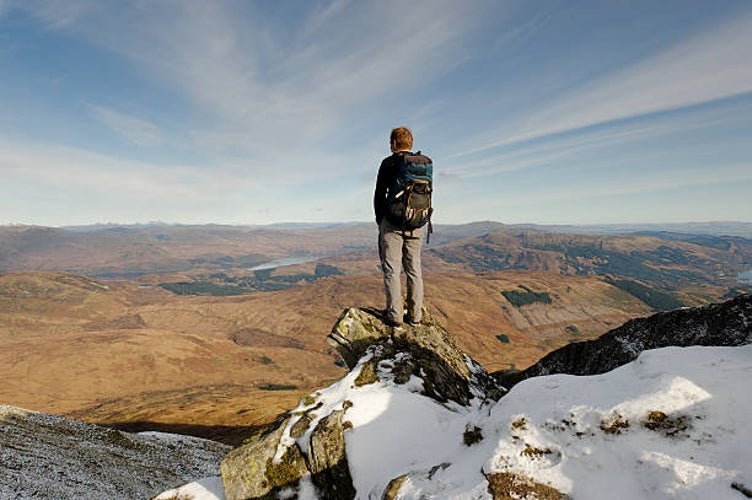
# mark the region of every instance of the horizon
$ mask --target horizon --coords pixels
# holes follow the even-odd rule
[[[201,227],[208,226],[231,227],[258,227],[289,226],[335,226],[375,224],[371,221],[358,220],[346,221],[322,221],[318,222],[290,221],[263,223],[253,224],[213,222],[198,223],[172,222],[155,220],[146,222],[99,222],[84,224],[62,225],[47,225],[16,223],[0,223],[0,227],[13,228],[21,228],[25,227],[34,228],[70,229],[75,228],[116,227],[131,227],[135,226],[146,227]],[[516,223],[493,220],[477,220],[465,222],[433,224],[437,226],[458,226],[478,224],[496,224],[513,227],[518,226],[562,227],[583,228],[631,228],[652,226],[661,227],[681,226],[752,225],[752,221],[734,220],[718,220],[712,221],[692,220],[673,222],[662,221],[652,222],[633,222],[601,223],[597,222],[580,224],[574,223],[562,223],[542,224],[531,222],[522,222]]]
[[[183,225],[267,225],[372,220],[372,198],[378,164],[388,153],[389,129],[404,124],[413,130],[418,148],[435,159],[435,224],[462,224],[482,220],[505,220],[504,224],[575,225],[665,224],[752,221],[752,142],[752,3],[746,0],[607,3],[591,0],[570,4],[555,0],[532,4],[518,0],[383,2],[265,2],[93,3],[83,0],[0,0],[0,225],[63,227],[103,224],[140,225],[144,220]]]

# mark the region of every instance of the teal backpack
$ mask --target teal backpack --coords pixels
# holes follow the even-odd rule
[[[397,154],[399,163],[395,183],[390,189],[387,197],[388,215],[389,220],[404,231],[411,231],[428,224],[427,243],[432,231],[431,216],[433,212],[431,201],[433,164],[431,159],[418,151],[417,153],[403,152]]]

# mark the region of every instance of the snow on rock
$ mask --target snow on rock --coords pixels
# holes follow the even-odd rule
[[[752,375],[752,346],[671,348],[643,352],[636,361],[606,374],[586,377],[555,375],[533,379],[520,383],[492,410],[489,420],[494,450],[483,466],[485,473],[510,471],[555,488],[577,499],[739,498],[739,493],[730,489],[733,482],[752,486],[752,431],[749,427],[752,404],[744,387]]]
[[[184,500],[224,500],[225,498],[221,478],[219,475],[202,479],[162,493],[155,497],[154,500],[173,500],[177,499]]]
[[[749,425],[752,403],[745,388],[752,376],[752,346],[667,348],[645,352],[634,362],[606,374],[591,376],[552,375],[523,381],[497,403],[469,408],[442,405],[403,386],[381,382],[357,388],[353,383],[355,373],[315,395],[319,414],[342,406],[345,400],[351,404],[344,414],[353,427],[345,433],[348,459],[358,498],[381,498],[391,481],[401,477],[395,498],[494,498],[489,490],[489,477],[499,473],[577,499],[739,499],[739,487],[752,487],[752,429]],[[470,427],[480,428],[481,441],[468,445],[462,438]],[[514,495],[514,489],[499,494]],[[295,412],[307,411],[303,404]]]
[[[381,498],[391,483],[396,498],[495,498],[489,490],[489,477],[515,478],[498,494],[522,497],[521,484],[530,491],[545,490],[560,499],[564,494],[576,499],[741,499],[738,488],[752,487],[752,429],[749,425],[752,403],[745,388],[752,375],[752,346],[667,348],[642,353],[636,361],[605,374],[590,376],[552,375],[525,380],[498,402],[467,407],[439,403],[418,393],[413,386],[381,381],[358,387],[354,382],[360,373],[357,369],[339,382],[315,394],[315,400],[297,407],[292,414],[303,415],[314,407],[318,415],[345,408],[345,417],[352,427],[345,432],[348,463],[358,498]],[[468,445],[464,438],[471,428],[479,428],[480,441]],[[307,488],[307,496],[298,491],[299,498],[317,498],[313,488]]]
[[[366,316],[363,329],[351,318],[338,332],[337,344],[343,346],[352,371],[340,381],[303,399],[267,437],[265,466],[275,470],[274,478],[261,467],[244,468],[242,461],[223,461],[222,474],[230,470],[248,480],[251,469],[266,495],[301,498],[434,498],[479,499],[511,498],[640,499],[730,499],[752,494],[752,431],[747,424],[752,408],[746,387],[752,373],[752,345],[713,347],[667,347],[643,352],[630,362],[609,372],[587,375],[554,374],[519,381],[504,397],[488,397],[487,375],[470,360],[459,372],[460,358],[450,344],[441,346],[447,360],[440,371],[427,366],[426,344],[444,335],[407,330],[397,335],[382,335],[377,320]],[[306,473],[316,432],[335,414],[341,423],[337,430],[344,440],[345,453],[337,452],[336,467],[346,464],[346,490],[321,481],[327,469]],[[718,308],[709,308],[716,326],[705,328],[706,338],[692,333],[699,344],[732,329]],[[659,323],[673,328],[662,336],[680,335],[675,316],[658,316]],[[733,343],[744,343],[751,333],[743,329],[732,332]],[[229,488],[225,477],[226,498],[244,498],[242,492]],[[694,311],[692,331],[703,313]],[[450,384],[435,379],[446,374]],[[363,356],[352,366],[356,353]],[[732,310],[741,303],[731,301]],[[642,329],[634,334],[645,338]]]

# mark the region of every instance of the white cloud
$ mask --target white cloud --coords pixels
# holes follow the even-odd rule
[[[752,92],[752,14],[746,14],[724,23],[640,62],[582,86],[497,132],[498,140],[486,143],[470,152],[475,152],[590,126],[667,110],[678,109]]]
[[[303,175],[281,171],[273,175],[258,175],[259,167],[251,163],[216,166],[160,165],[114,158],[79,149],[13,141],[0,137],[0,213],[4,218],[0,223],[20,222],[49,225],[85,224],[105,221],[138,222],[153,220],[187,223],[221,222],[242,224],[293,221],[324,221],[366,218],[370,205],[362,202],[368,195],[350,190],[315,190],[312,183],[322,181],[315,171],[305,170]],[[312,207],[324,207],[323,211],[315,212]],[[352,208],[343,213],[342,204]]]
[[[51,28],[60,29],[75,23],[91,9],[96,6],[96,0],[8,0],[7,4],[13,6],[17,6],[27,10],[38,20]],[[0,2],[0,8],[3,6]]]
[[[90,109],[96,119],[119,135],[137,146],[154,146],[163,143],[164,139],[163,134],[159,128],[149,121],[110,109],[93,105]]]
[[[455,67],[463,59],[462,38],[471,31],[480,9],[468,9],[460,2],[447,1],[412,4],[408,10],[399,2],[359,3],[334,2],[310,15],[301,34],[268,26],[268,20],[255,3],[239,3],[185,1],[167,4],[111,4],[106,8],[79,9],[75,22],[61,26],[66,32],[130,59],[144,72],[188,98],[206,119],[193,125],[195,136],[216,141],[216,148],[232,147],[247,152],[315,144],[328,134],[335,134],[351,119],[362,119],[375,103],[393,92],[400,96],[428,85],[431,81]]]
[[[153,200],[187,197],[196,200],[212,198],[213,188],[224,181],[215,172],[186,166],[160,166],[115,158],[77,149],[36,144],[21,144],[0,139],[0,166],[6,187],[18,182],[31,182],[42,191],[51,189],[93,195],[107,192],[113,198],[131,198],[135,201]],[[9,192],[5,196],[15,196]],[[225,179],[228,184],[232,181]]]
[[[344,9],[350,4],[350,0],[332,0],[325,7],[317,9],[314,13],[308,20],[303,31],[304,38],[308,36],[325,26],[339,14]]]
[[[752,171],[747,164],[730,164],[717,166],[711,169],[654,171],[637,174],[630,172],[610,176],[608,179],[594,180],[576,185],[560,185],[550,186],[543,184],[534,192],[508,192],[496,202],[496,206],[507,206],[564,201],[576,201],[580,203],[592,198],[605,198],[628,195],[633,195],[670,190],[679,190],[683,188],[740,182],[752,182]]]
[[[663,147],[657,141],[703,130],[710,131],[717,127],[735,127],[740,129],[748,124],[752,115],[752,101],[702,108],[634,123],[611,124],[611,126],[585,130],[579,133],[549,137],[544,141],[524,142],[499,148],[498,152],[485,152],[478,155],[459,152],[444,158],[451,173],[465,179],[488,176],[554,165],[570,159],[575,155],[585,153],[590,155],[587,163],[602,163],[596,158],[612,158],[607,164],[613,164],[612,151],[619,146],[631,145],[630,159],[638,155],[641,162],[656,161],[679,157],[696,146],[697,142],[688,143],[677,152],[674,145]],[[720,154],[726,145],[709,138],[703,146],[706,152],[714,151]],[[652,141],[652,145],[646,146],[640,141]]]

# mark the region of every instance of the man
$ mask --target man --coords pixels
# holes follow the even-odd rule
[[[374,197],[374,206],[376,221],[379,227],[379,251],[386,295],[386,304],[385,321],[389,326],[400,328],[405,320],[413,326],[420,324],[422,317],[423,289],[421,266],[421,252],[423,228],[405,231],[396,221],[389,220],[387,200],[391,190],[395,188],[395,182],[399,172],[400,160],[399,155],[409,153],[413,146],[413,137],[409,128],[399,127],[391,130],[390,141],[391,155],[382,161],[378,173]],[[403,317],[400,275],[401,265],[405,270],[407,284],[407,314]]]

